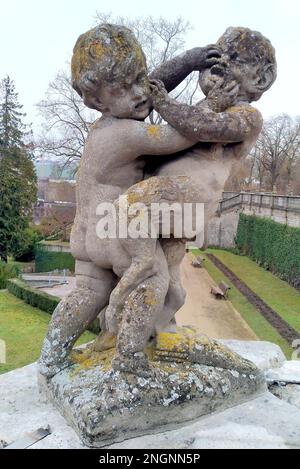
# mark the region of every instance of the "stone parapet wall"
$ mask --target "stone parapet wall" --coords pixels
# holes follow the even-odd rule
[[[223,198],[219,204],[219,214],[222,215],[226,212],[237,210],[245,212],[247,214],[252,214],[258,216],[270,218],[277,222],[287,224],[294,227],[300,227],[300,196],[290,196],[265,193],[251,193],[243,192],[239,193],[229,192],[223,192]]]
[[[240,193],[227,191],[223,193],[223,199],[220,201],[217,216],[210,220],[208,227],[208,244],[211,246],[217,246],[223,248],[231,248],[235,247],[235,238],[237,230],[239,215],[242,212],[248,215],[254,215],[260,217],[270,218],[276,222],[289,225],[288,226],[300,228],[300,196],[289,196],[266,193],[254,193],[242,192]]]
[[[286,210],[273,208],[264,206],[260,207],[254,206],[250,208],[249,206],[243,206],[241,211],[248,215],[254,215],[259,217],[263,217],[270,218],[275,221],[279,223],[287,224],[288,226],[300,228],[300,212],[291,210]]]
[[[208,245],[227,249],[235,247],[235,237],[237,232],[237,228],[239,219],[239,212],[230,212],[225,214],[220,217],[215,217],[210,220],[208,226],[208,234],[207,232]]]

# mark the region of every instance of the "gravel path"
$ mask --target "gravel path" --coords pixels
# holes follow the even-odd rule
[[[252,304],[279,333],[288,343],[292,343],[295,340],[300,340],[300,334],[286,321],[275,311],[268,305],[256,294],[224,264],[215,256],[212,254],[208,254],[209,259],[214,263],[248,300]]]
[[[229,300],[217,300],[210,292],[211,286],[216,284],[204,268],[194,268],[191,264],[193,256],[187,253],[182,264],[182,279],[183,285],[187,292],[187,296],[185,304],[176,315],[176,320],[179,325],[190,325],[198,328],[203,333],[214,338],[248,340],[258,340],[256,335],[233,306]]]

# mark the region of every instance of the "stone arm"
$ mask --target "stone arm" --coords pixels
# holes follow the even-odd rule
[[[188,50],[164,63],[157,67],[149,76],[150,79],[161,80],[164,84],[165,88],[169,92],[176,88],[186,77],[194,71],[200,71],[217,63],[221,55],[219,48],[215,45],[210,45],[205,47],[198,47]]]
[[[201,142],[228,143],[241,142],[255,134],[260,132],[262,125],[262,117],[258,110],[246,104],[230,107],[224,112],[216,113],[208,107],[202,104],[193,106],[178,102],[168,96],[165,100],[156,100],[155,108],[168,123],[175,128],[187,138]]]
[[[122,135],[122,145],[127,151],[123,153],[125,159],[130,160],[135,159],[143,155],[147,155],[148,158],[152,155],[168,155],[192,147],[197,141],[194,135],[192,138],[188,138],[179,133],[176,129],[169,125],[152,125],[133,120],[123,120],[120,124],[123,128],[119,130]]]

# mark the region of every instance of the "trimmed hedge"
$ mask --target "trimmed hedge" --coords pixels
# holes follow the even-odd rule
[[[6,262],[0,261],[0,289],[4,289],[7,287],[7,283],[8,279],[12,278],[17,277],[19,273],[19,269],[18,267],[14,265],[8,264]]]
[[[20,279],[10,279],[7,283],[7,288],[10,293],[26,302],[26,303],[38,308],[50,314],[52,314],[54,310],[60,301],[60,297],[53,296],[41,291],[31,287]]]
[[[279,223],[267,218],[262,218],[251,215],[240,214],[236,238],[236,244],[240,252],[247,255],[264,268],[271,271],[278,276],[289,283],[296,288],[300,289],[300,229],[292,227]]]
[[[19,279],[9,279],[7,282],[7,288],[10,293],[26,302],[26,303],[38,308],[50,314],[52,314],[54,310],[58,304],[61,300],[59,297],[53,296],[39,290],[31,287],[23,281]],[[88,330],[96,334],[100,332],[99,320],[97,319],[89,326]]]
[[[40,245],[37,245],[35,252],[35,272],[47,272],[52,271],[57,269],[60,270],[67,269],[74,273],[75,269],[75,260],[71,253],[67,252],[60,252],[48,251]]]

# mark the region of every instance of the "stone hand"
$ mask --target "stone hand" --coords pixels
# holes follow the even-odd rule
[[[210,108],[215,112],[224,112],[226,109],[235,104],[239,91],[239,84],[234,80],[227,82],[222,77],[215,76],[211,78],[214,80],[214,85],[212,89],[207,96],[207,100]]]
[[[195,71],[202,71],[203,69],[212,67],[214,65],[218,64],[221,58],[222,52],[220,48],[216,45],[212,44],[205,47],[197,47],[192,49],[194,68]]]
[[[164,86],[163,82],[157,79],[151,79],[150,82],[151,96],[152,102],[154,109],[158,111],[160,105],[166,103],[170,98],[167,91]]]

